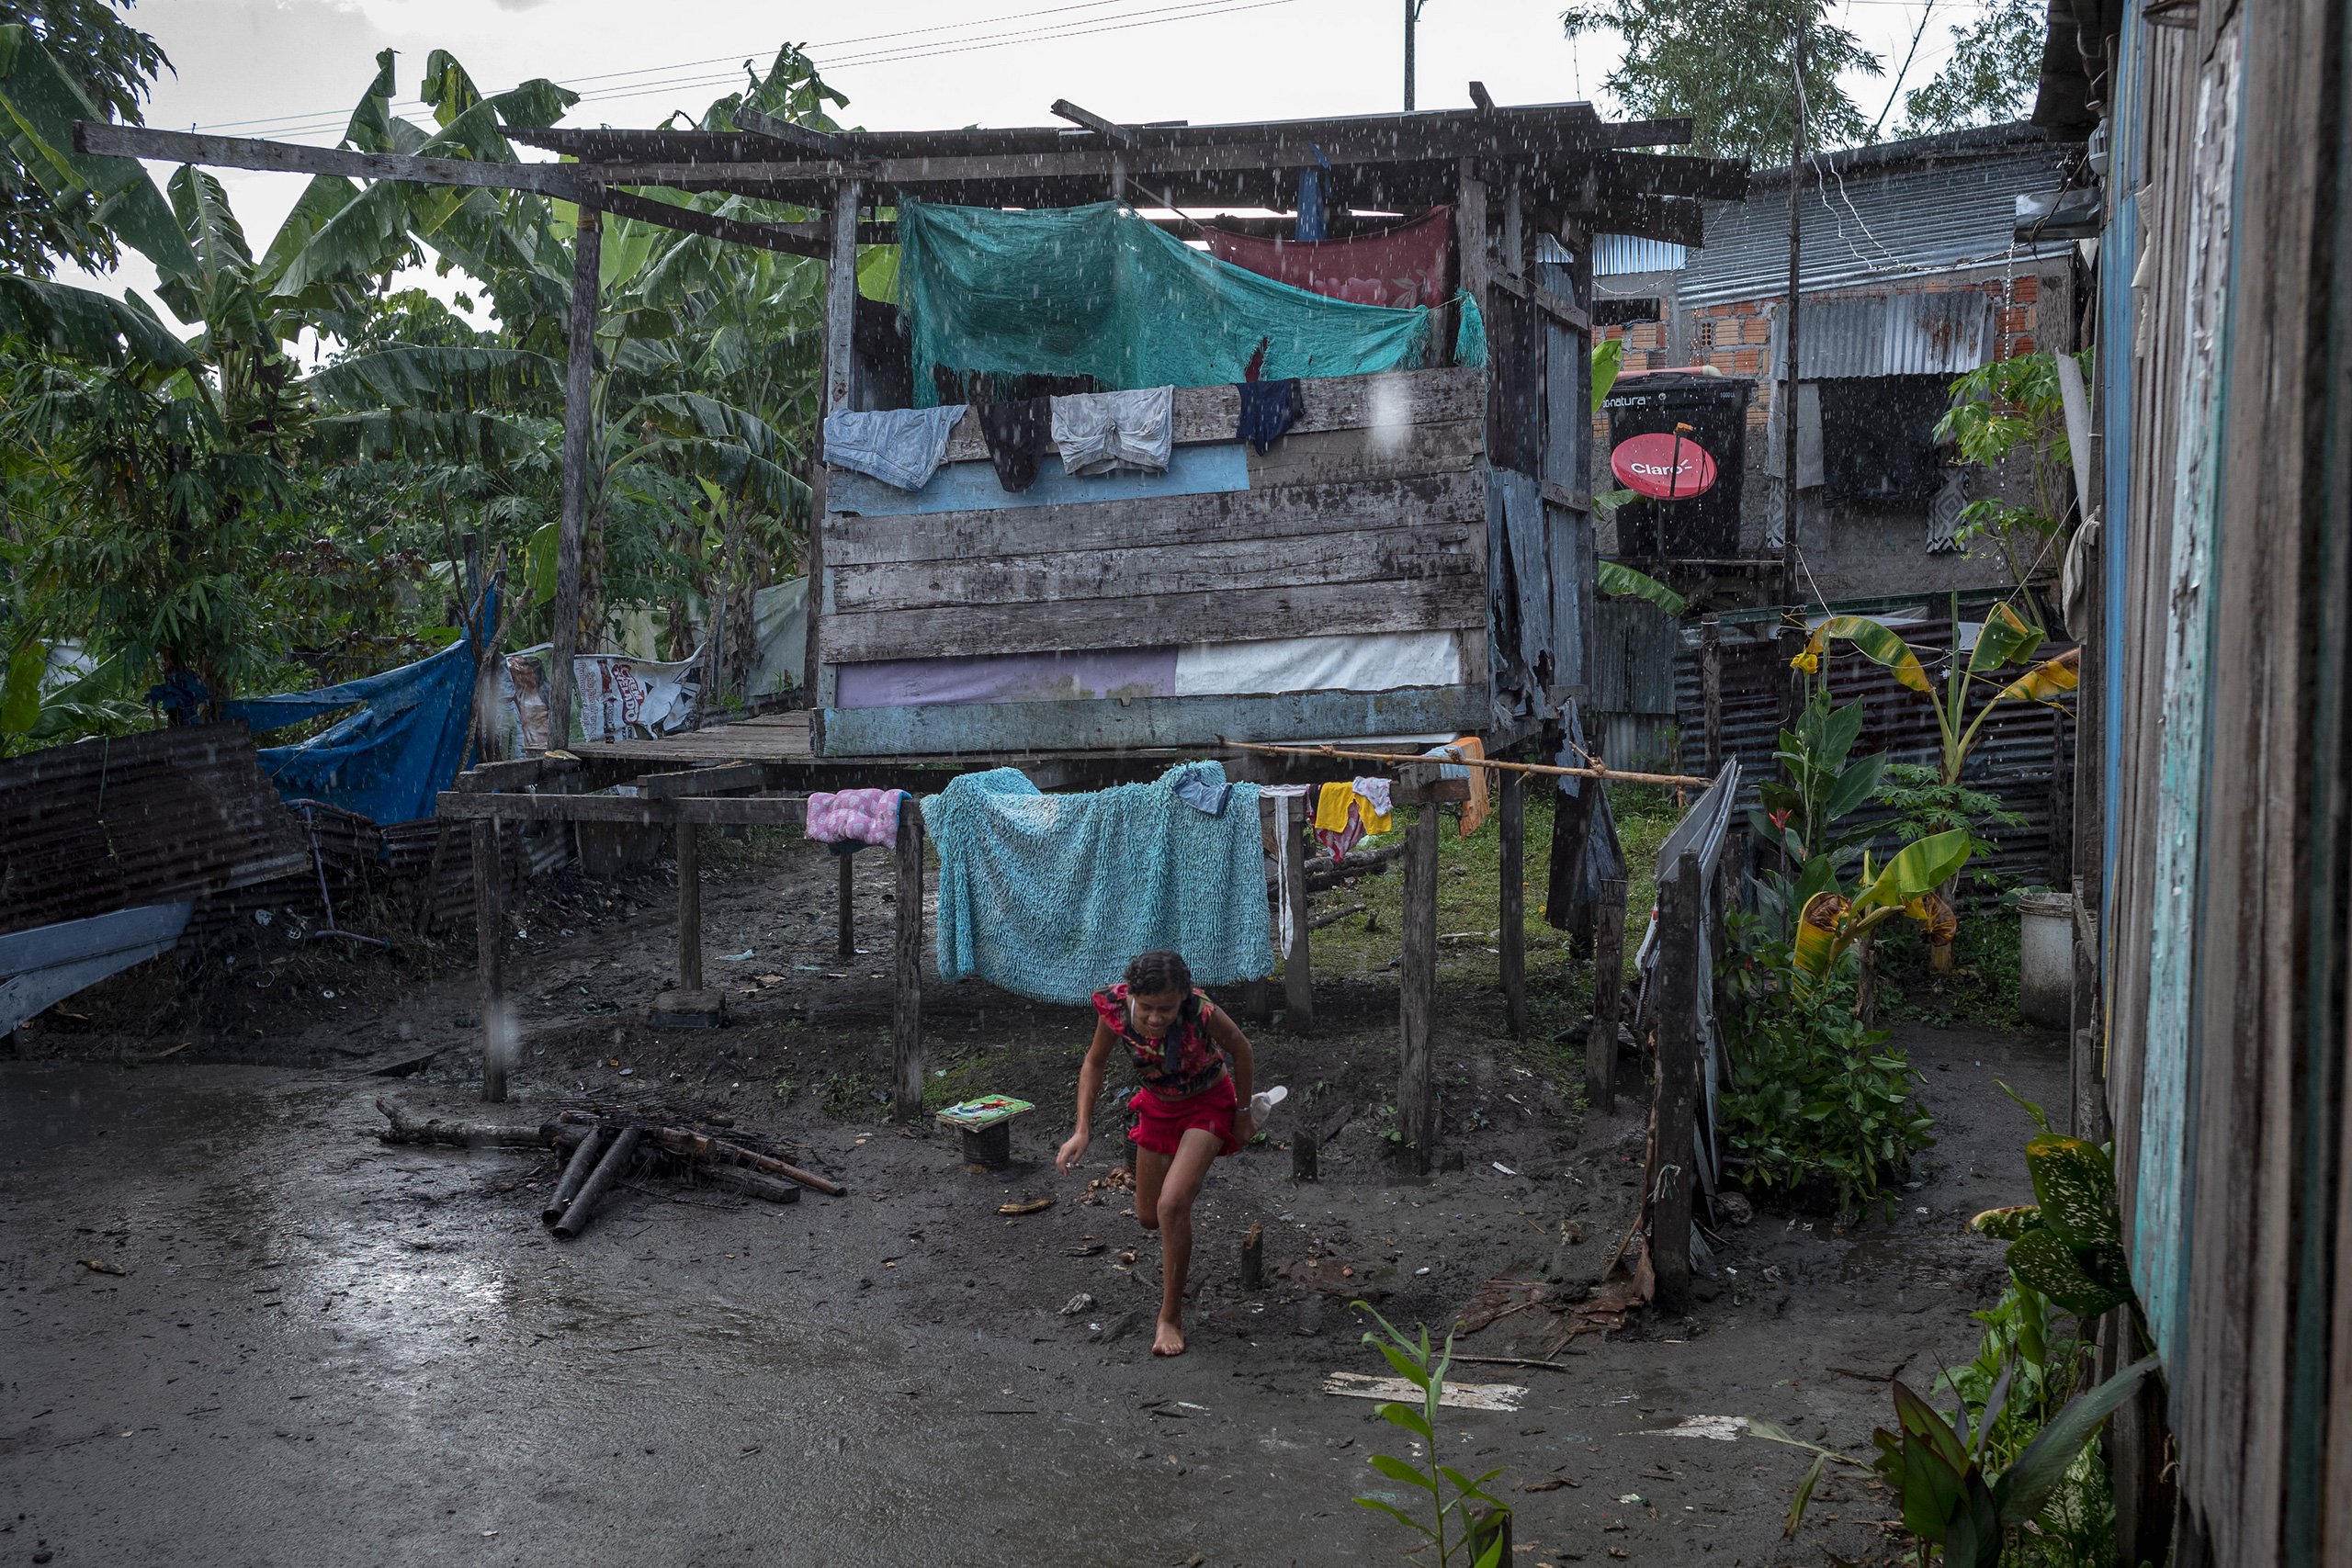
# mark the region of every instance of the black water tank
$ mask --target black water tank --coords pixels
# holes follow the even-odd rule
[[[1715,460],[1715,483],[1698,496],[1672,501],[1640,499],[1617,510],[1618,556],[1629,559],[1730,559],[1738,554],[1747,410],[1753,386],[1751,380],[1675,371],[1623,376],[1603,403],[1609,429],[1609,452],[1636,434],[1671,434],[1679,423],[1692,427],[1689,436]],[[1595,474],[1594,483],[1605,491],[1623,485],[1613,473]]]

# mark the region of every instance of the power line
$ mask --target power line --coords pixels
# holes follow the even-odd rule
[[[1295,4],[1297,0],[1188,0],[1114,17],[1097,18],[1094,26],[1073,27],[1064,24],[861,51],[844,58],[817,62],[822,73],[1007,47],[1017,43],[1083,37]],[[581,103],[605,103],[695,88],[730,85],[741,79],[738,69],[714,74],[699,73],[646,82],[627,82],[581,94]],[[950,30],[1101,8],[1129,0],[1083,0],[1078,3],[1007,15],[806,46],[809,51]],[[268,127],[282,137],[340,131],[349,119],[348,110],[306,116],[292,115],[213,124],[195,129],[220,130]],[[573,78],[577,81],[605,81],[735,60],[730,54],[696,62]],[[413,112],[431,107],[413,98],[393,105],[394,112]]]

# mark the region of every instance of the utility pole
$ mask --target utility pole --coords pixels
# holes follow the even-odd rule
[[[1403,107],[1408,112],[1415,110],[1415,70],[1416,26],[1419,13],[1427,0],[1404,0],[1404,81]]]
[[[1792,96],[1792,125],[1788,207],[1788,276],[1781,374],[1781,387],[1783,537],[1781,544],[1781,571],[1783,604],[1797,604],[1798,454],[1800,389],[1799,378],[1801,174],[1805,144],[1806,109],[1803,81],[1813,0],[1802,0],[1794,40]]]

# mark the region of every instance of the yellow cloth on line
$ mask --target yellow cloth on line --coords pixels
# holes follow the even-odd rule
[[[1357,799],[1351,783],[1325,783],[1318,790],[1316,814],[1312,826],[1317,831],[1343,832],[1347,828],[1350,807]]]
[[[1460,838],[1469,838],[1482,826],[1491,811],[1487,768],[1473,766],[1466,769],[1470,797],[1464,808],[1459,832]],[[1484,759],[1483,742],[1478,737],[1471,736],[1437,749],[1431,754],[1464,761]]]

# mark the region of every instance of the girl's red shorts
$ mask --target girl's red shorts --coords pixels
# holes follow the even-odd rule
[[[1196,1127],[1212,1132],[1222,1141],[1216,1158],[1238,1152],[1239,1145],[1234,1135],[1238,1100],[1230,1073],[1192,1098],[1174,1101],[1161,1099],[1149,1089],[1139,1089],[1127,1104],[1136,1120],[1127,1136],[1139,1147],[1171,1157],[1178,1153],[1182,1138],[1186,1130]]]

